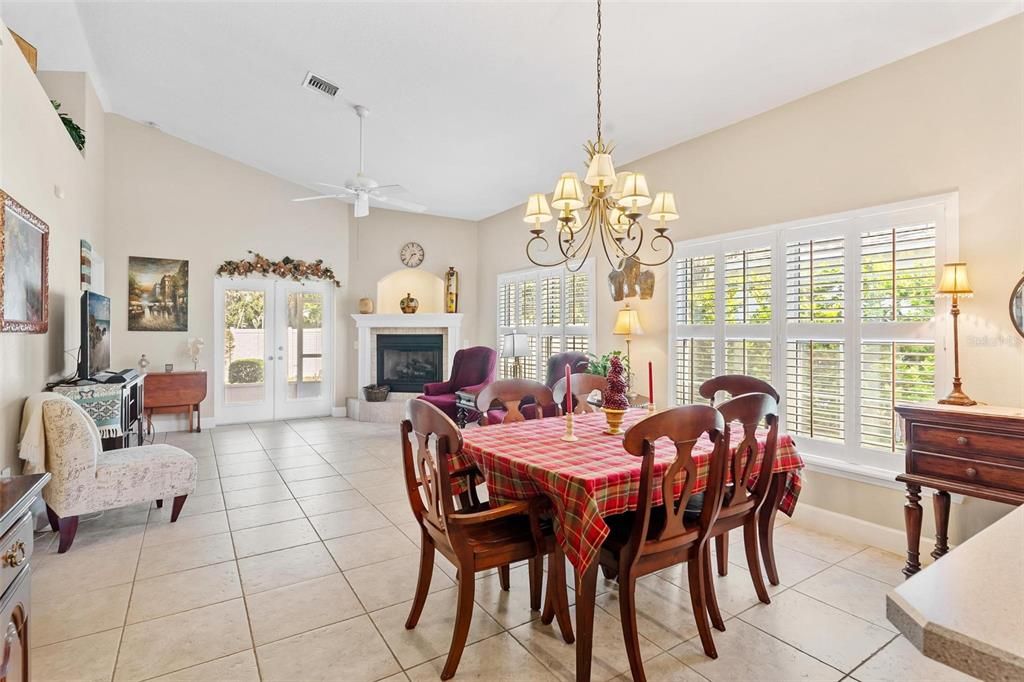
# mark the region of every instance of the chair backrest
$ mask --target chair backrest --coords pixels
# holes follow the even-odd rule
[[[440,410],[427,402],[419,400],[409,400],[407,406],[407,419],[401,425],[403,455],[403,467],[409,500],[414,515],[428,533],[438,540],[451,542],[447,520],[455,512],[449,472],[449,456],[461,451],[463,441],[460,429]]]
[[[53,477],[44,490],[44,497],[48,500],[62,499],[66,491],[87,490],[95,479],[97,458],[102,449],[102,444],[96,440],[94,425],[91,418],[80,405],[65,399],[46,400],[42,405],[43,421],[46,444],[45,468]]]
[[[483,346],[475,346],[457,351],[453,359],[451,373],[451,379],[453,390],[459,390],[468,386],[474,386],[494,379],[497,360],[497,353],[494,349]]]
[[[774,398],[777,403],[780,398],[778,391],[769,383],[752,376],[739,374],[731,374],[714,377],[704,382],[699,389],[700,395],[710,401],[713,406],[717,392],[724,392],[732,396],[737,396],[752,393],[764,393]]]
[[[526,418],[520,410],[520,404],[526,396],[533,398],[533,404],[526,406],[526,410],[532,410],[537,418],[543,417],[544,409],[555,405],[551,389],[537,381],[526,379],[505,379],[496,381],[487,386],[477,397],[477,409],[482,412],[486,412],[494,402],[500,402],[506,411],[503,423],[522,421]]]
[[[573,374],[586,372],[589,366],[589,358],[585,353],[577,351],[568,351],[552,355],[548,360],[547,367],[546,385],[553,389],[556,383],[560,378],[564,378],[564,369],[566,365],[570,365],[570,370]]]
[[[774,397],[765,393],[751,393],[738,396],[721,403],[718,408],[725,422],[726,443],[730,442],[732,430],[737,422],[743,433],[742,441],[734,448],[727,448],[728,463],[727,468],[733,484],[723,499],[723,508],[729,508],[747,504],[755,509],[760,507],[768,490],[776,456],[778,437],[778,403]],[[756,433],[757,428],[763,423],[767,429],[764,450],[755,482],[751,483],[759,449]]]
[[[688,405],[663,411],[641,420],[628,429],[624,437],[624,447],[629,453],[643,457],[638,504],[631,541],[633,558],[641,555],[650,530],[654,485],[655,441],[665,437],[674,445],[675,458],[660,480],[665,519],[654,540],[660,543],[691,534],[694,528],[684,526],[684,514],[698,476],[697,464],[693,457],[694,444],[706,433],[713,446],[708,463],[708,482],[700,515],[697,542],[704,542],[716,519],[723,500],[727,443],[724,430],[725,422],[718,410],[705,405]],[[680,493],[675,493],[676,479],[683,476]]]
[[[603,393],[607,386],[607,377],[586,373],[572,375],[572,388],[574,396],[573,407],[575,412],[595,412],[598,408],[587,403],[587,396],[594,390],[599,390]],[[553,399],[564,411],[565,405],[566,382],[564,376],[555,383],[552,391]]]

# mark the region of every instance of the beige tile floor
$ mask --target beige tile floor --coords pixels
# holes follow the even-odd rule
[[[159,434],[158,439],[185,448],[199,459],[201,479],[177,523],[169,525],[167,511],[144,505],[113,511],[82,522],[72,551],[58,556],[52,533],[39,534],[33,582],[33,661],[36,680],[275,680],[438,680],[452,631],[455,597],[453,566],[438,560],[425,613],[414,632],[403,628],[416,577],[418,533],[404,498],[397,429],[330,418],[216,428],[200,434]],[[638,586],[639,621],[647,674],[650,680],[961,680],[965,677],[918,654],[884,618],[884,593],[900,580],[901,557],[782,523],[775,534],[782,585],[772,589],[773,604],[761,605],[754,596],[741,549],[734,546],[730,571],[716,586],[728,630],[715,634],[719,659],[707,659],[696,641],[684,570],[676,568],[643,579]],[[479,576],[473,625],[456,680],[537,680],[574,678],[574,651],[529,609],[525,567],[515,567],[510,592],[501,592],[494,574]],[[602,580],[595,623],[594,679],[628,679],[628,664],[621,641],[616,585]]]

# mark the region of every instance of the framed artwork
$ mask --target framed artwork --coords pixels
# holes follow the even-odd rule
[[[0,214],[0,291],[0,331],[43,333],[48,332],[48,260],[49,230],[46,224],[6,193],[0,190],[0,198],[3,204]]]
[[[141,257],[129,257],[128,276],[128,331],[162,331],[179,332],[188,330],[188,261],[184,260]]]

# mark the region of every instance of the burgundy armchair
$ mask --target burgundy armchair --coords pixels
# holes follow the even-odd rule
[[[559,380],[564,378],[565,366],[569,364],[571,374],[586,373],[589,367],[589,360],[587,354],[577,351],[568,351],[552,355],[548,360],[546,385],[552,389]],[[544,417],[554,416],[549,409],[544,409]],[[575,395],[572,399],[575,410]]]
[[[478,346],[457,351],[453,360],[450,380],[425,384],[423,389],[424,393],[417,398],[432,404],[454,420],[457,420],[456,392],[467,389],[478,392],[495,380],[497,353],[493,348]],[[476,419],[478,415],[470,415],[470,419]]]

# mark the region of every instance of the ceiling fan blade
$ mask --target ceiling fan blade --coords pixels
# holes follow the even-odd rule
[[[424,205],[413,202],[382,195],[371,195],[372,199],[388,206],[414,212],[423,212],[428,208]]]
[[[298,198],[292,199],[293,202],[300,202],[313,201],[327,199],[337,199],[348,200],[350,196],[337,194],[338,195],[320,195]]]
[[[355,194],[355,191],[345,186],[341,186],[333,184],[321,182],[317,182],[313,184],[315,184],[326,187],[342,191],[351,194]]]

